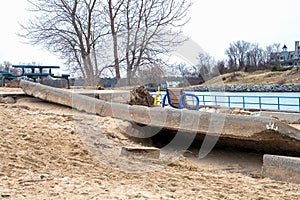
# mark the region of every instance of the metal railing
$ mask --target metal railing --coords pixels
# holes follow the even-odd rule
[[[203,94],[205,95],[194,93],[199,99],[201,106],[207,106],[211,105],[224,107],[231,108],[256,109],[263,110],[268,110],[287,111],[300,112],[300,97],[284,96],[264,96],[230,95],[225,95]],[[188,99],[188,103],[194,104],[194,99]],[[160,99],[162,100],[164,93],[162,93]],[[156,93],[152,93],[152,97],[156,95]]]
[[[288,111],[295,111],[300,112],[300,97],[278,96],[254,96],[222,95],[197,95],[200,101],[200,105],[218,105],[230,108],[248,108],[269,110]]]

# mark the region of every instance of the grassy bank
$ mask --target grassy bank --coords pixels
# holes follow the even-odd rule
[[[201,85],[207,86],[220,85],[220,82],[223,82],[223,84],[230,85],[234,85],[238,84],[243,85],[266,84],[277,84],[300,83],[300,69],[298,73],[296,68],[286,71],[273,71],[267,70],[251,72],[245,72],[241,71],[233,73],[229,73],[221,75],[205,82]]]

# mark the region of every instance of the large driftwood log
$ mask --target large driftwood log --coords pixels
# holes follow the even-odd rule
[[[47,86],[23,80],[22,79],[20,86],[26,94],[51,102],[60,104],[74,108],[78,110],[103,116],[109,116],[120,119],[153,127],[157,127],[169,130],[201,134],[208,134],[211,136],[240,140],[257,142],[263,149],[266,143],[271,147],[276,149],[292,151],[300,156],[300,131],[275,119],[266,117],[235,115],[227,115],[220,113],[211,113],[186,110],[182,110],[167,108],[149,107],[108,102],[68,91]]]

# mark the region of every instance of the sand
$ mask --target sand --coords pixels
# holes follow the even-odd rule
[[[117,162],[113,163],[114,153],[107,158],[99,156],[97,150],[90,148],[85,140],[94,139],[93,144],[99,146],[98,151],[110,149],[109,145],[119,148],[127,145],[142,145],[137,141],[129,140],[124,134],[121,127],[128,126],[125,122],[106,117],[106,118],[81,113],[65,107],[40,101],[33,98],[26,97],[17,100],[16,104],[0,104],[0,199],[300,199],[300,185],[296,184],[276,181],[259,176],[262,163],[262,155],[224,150],[215,150],[206,158],[199,160],[194,152],[188,152],[177,161],[164,165],[156,171],[129,173],[124,166],[117,166]],[[92,134],[97,134],[98,130],[94,128],[96,122],[101,128],[102,134],[97,137]],[[111,144],[102,141],[109,140]],[[109,164],[107,160],[113,160]]]

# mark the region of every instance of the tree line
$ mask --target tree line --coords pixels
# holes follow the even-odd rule
[[[217,60],[208,53],[199,53],[197,58],[198,64],[194,66],[189,66],[185,64],[175,64],[173,67],[179,72],[181,76],[186,77],[199,77],[203,83],[206,80],[221,74],[229,73],[239,71],[252,72],[258,70],[271,69],[280,66],[279,58],[279,54],[281,51],[281,43],[276,43],[269,45],[267,45],[265,49],[261,48],[258,43],[250,43],[242,40],[238,40],[229,44],[229,47],[225,51],[225,55],[229,58],[226,60]]]
[[[272,66],[280,66],[278,54],[280,53],[281,49],[280,50],[281,45],[280,43],[276,43],[269,45],[264,49],[260,47],[258,43],[251,43],[244,41],[231,42],[225,53],[228,57],[228,61],[227,66],[232,71],[238,71],[244,69],[245,71],[249,71],[259,69],[263,69],[268,68]]]

